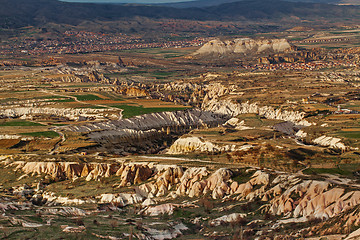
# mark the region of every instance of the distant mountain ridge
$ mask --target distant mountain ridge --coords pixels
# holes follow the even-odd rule
[[[62,2],[55,0],[0,0],[0,28],[13,28],[29,26],[40,26],[50,22],[62,24],[77,25],[84,21],[114,21],[124,19],[130,19],[137,16],[155,19],[177,19],[200,20],[220,20],[233,21],[266,19],[279,20],[293,16],[299,19],[311,20],[320,18],[329,19],[339,19],[344,18],[357,20],[360,19],[360,7],[348,6],[339,6],[327,4],[301,3],[288,2],[277,0],[250,0],[228,3],[217,6],[198,8],[189,8],[179,9],[171,7],[161,6],[100,4]]]
[[[227,3],[231,3],[235,2],[244,1],[245,0],[196,0],[194,1],[188,1],[173,3],[157,4],[159,5],[178,8],[186,8],[195,7],[200,8],[221,5]],[[334,4],[355,4],[360,5],[360,1],[356,0],[288,0],[286,1],[293,2],[300,2],[313,3]],[[266,1],[268,0],[264,0],[262,1]]]

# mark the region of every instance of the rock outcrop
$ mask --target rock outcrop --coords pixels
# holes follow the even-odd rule
[[[12,166],[18,171],[22,171],[29,175],[41,175],[45,174],[58,179],[64,178],[73,179],[82,177],[88,180],[96,180],[112,176],[118,176],[119,193],[106,193],[90,199],[73,199],[66,197],[57,196],[53,193],[41,190],[41,188],[33,189],[25,186],[14,189],[13,193],[24,197],[32,196],[31,199],[41,199],[43,203],[51,206],[55,204],[73,204],[78,205],[88,203],[115,203],[120,207],[133,204],[142,205],[141,213],[151,216],[156,216],[162,214],[172,214],[176,208],[184,207],[184,204],[163,203],[164,200],[175,199],[180,197],[199,198],[208,195],[215,199],[230,199],[234,201],[241,201],[262,203],[259,210],[284,218],[277,221],[277,224],[286,224],[292,222],[303,222],[309,219],[328,219],[347,214],[346,220],[348,225],[359,225],[358,214],[355,207],[360,205],[360,191],[346,189],[340,185],[336,185],[325,180],[312,180],[302,176],[262,170],[250,169],[246,171],[252,174],[248,181],[240,182],[232,180],[236,171],[222,168],[213,171],[205,167],[182,167],[174,165],[165,165],[150,163],[121,163],[117,164],[91,163],[28,162],[14,161],[16,162],[3,161],[8,167]],[[241,221],[247,215],[240,213],[235,213],[211,220],[211,225],[216,226],[222,223]],[[58,214],[81,216],[88,213],[71,208],[63,208]],[[1,209],[13,209],[12,205],[0,205]],[[195,204],[190,204],[185,207],[197,207]]]
[[[176,204],[168,203],[167,204],[163,204],[155,206],[148,207],[145,211],[144,214],[151,216],[155,216],[167,214],[168,215],[172,215],[175,209],[179,207],[181,205]]]
[[[142,115],[127,119],[102,122],[98,122],[66,127],[62,128],[63,130],[87,133],[89,138],[102,146],[102,150],[110,151],[122,154],[131,152],[142,153],[155,153],[160,150],[163,146],[164,141],[172,141],[173,138],[190,130],[193,128],[215,126],[226,121],[218,115],[208,111],[203,111],[195,109],[180,111],[155,113]]]
[[[181,223],[178,224],[174,226],[170,228],[172,229],[162,230],[160,230],[151,228],[147,228],[146,230],[149,236],[150,234],[151,238],[151,239],[160,240],[170,239],[174,239],[181,236],[184,233],[182,232],[188,230],[188,227]]]
[[[245,126],[245,121],[243,120],[238,119],[240,118],[233,118],[229,119],[225,124],[222,125],[225,127],[234,128],[238,130],[242,130],[253,129],[250,127]]]
[[[137,87],[120,87],[122,88],[118,88],[117,91],[118,92],[124,95],[132,97],[142,97],[149,96],[150,94],[148,90],[139,88]]]
[[[286,39],[262,39],[256,40],[248,38],[241,38],[237,39],[224,41],[219,40],[221,39],[216,39],[212,40],[205,44],[193,54],[195,55],[216,54],[216,55],[239,54],[251,54],[272,53],[276,53],[283,52],[291,50],[291,46]]]
[[[292,122],[297,125],[305,126],[309,126],[312,124],[304,119],[305,113],[303,112],[283,110],[279,109],[275,109],[269,106],[260,106],[256,103],[251,103],[247,102],[241,103],[234,103],[229,100],[219,100],[215,98],[208,101],[204,101],[202,108],[207,111],[210,111],[216,113],[234,117],[241,114],[254,113],[264,117],[268,119],[273,119],[287,121]]]
[[[319,137],[313,140],[314,143],[318,145],[328,147],[337,149],[346,150],[346,146],[342,143],[340,138],[330,137],[324,135],[324,136]]]
[[[100,200],[100,203],[116,203],[120,206],[123,207],[127,205],[130,205],[143,202],[144,198],[140,195],[138,194],[120,193],[118,194],[101,194],[103,195],[99,196]]]
[[[239,151],[245,151],[250,149],[254,146],[250,145],[237,145],[233,144],[231,145],[225,144],[221,145],[213,143],[209,141],[207,141],[199,137],[183,137],[185,138],[180,138],[178,139],[172,144],[167,152],[169,154],[179,154],[193,152],[197,152],[214,153],[218,152]]]
[[[95,180],[99,180],[104,177],[109,177],[116,174],[121,165],[117,164],[95,163],[62,162],[34,162],[16,161],[6,165],[8,167],[15,167],[15,171],[21,171],[28,175],[36,176],[37,175],[46,175],[56,180],[68,179],[72,180],[81,177],[85,177],[86,181]]]
[[[85,108],[79,109],[59,108],[37,107],[32,107],[28,108],[22,107],[17,108],[5,109],[0,109],[0,118],[12,118],[31,119],[36,116],[40,115],[49,116],[53,116],[65,118],[71,120],[77,121],[82,120],[94,120],[101,119],[116,118],[120,117],[113,114],[109,114],[107,109],[99,109]]]
[[[360,239],[360,229],[357,229],[357,230],[353,232],[346,237],[345,240],[353,240]]]
[[[163,112],[147,114],[142,115],[127,119],[108,121],[107,122],[91,123],[80,125],[66,127],[62,128],[64,129],[77,132],[108,131],[114,131],[126,129],[139,130],[161,129],[169,127],[174,128],[194,127],[208,125],[214,125],[219,123],[223,121],[218,115],[208,111],[203,111],[196,109],[191,109],[189,110],[178,111],[170,112]]]
[[[238,213],[231,213],[233,214],[225,215],[223,216],[213,220],[210,223],[211,226],[218,226],[225,223],[225,224],[230,223],[236,222],[241,220],[241,219],[246,217],[247,215],[248,214]]]
[[[182,172],[182,170],[175,166],[169,168],[162,173],[155,176],[155,183],[146,183],[139,186],[139,192],[146,197],[152,196],[161,197],[169,194],[174,197],[179,196],[199,197],[207,193],[211,193],[211,195],[214,199],[218,199],[230,193],[230,188],[228,183],[232,174],[230,170],[224,169],[219,169],[209,176],[209,171],[205,168],[189,168]],[[172,188],[175,187],[173,194],[168,190]],[[208,175],[209,177],[205,179]]]

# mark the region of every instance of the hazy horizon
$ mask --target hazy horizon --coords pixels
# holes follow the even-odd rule
[[[140,3],[145,4],[162,3],[167,3],[182,2],[186,2],[195,1],[193,0],[62,0],[61,1],[70,2],[74,2],[93,3],[132,3]]]

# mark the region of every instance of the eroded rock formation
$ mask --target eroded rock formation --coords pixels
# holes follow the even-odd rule
[[[251,103],[247,102],[241,103],[234,103],[229,100],[219,100],[215,98],[208,101],[204,101],[202,108],[208,111],[229,116],[236,116],[242,114],[250,113],[254,113],[269,119],[273,119],[293,122],[298,125],[306,126],[310,126],[312,124],[304,119],[305,113],[296,111],[284,110],[279,109],[275,109],[269,106],[260,106],[256,103]]]
[[[344,150],[346,149],[346,146],[342,143],[340,138],[330,137],[324,135],[324,136],[319,137],[313,140],[314,143],[319,145],[322,146]]]
[[[62,117],[67,119],[76,121],[83,120],[107,119],[108,117],[113,118],[117,118],[119,117],[113,114],[109,114],[107,109],[100,109],[84,108],[78,109],[60,108],[38,107],[32,107],[28,108],[22,107],[16,108],[0,109],[0,118],[12,118],[31,119],[39,115],[43,116],[47,116],[52,117],[50,116]]]
[[[185,138],[180,138],[178,139],[172,144],[167,152],[169,154],[179,154],[193,152],[200,152],[213,153],[218,152],[239,151],[245,151],[253,147],[252,145],[239,145],[231,144],[233,145],[226,144],[222,144],[222,145],[211,142],[198,137],[183,137]]]
[[[160,150],[163,146],[164,141],[171,141],[173,137],[183,133],[193,128],[213,126],[224,122],[224,119],[218,115],[208,111],[203,111],[195,109],[180,111],[155,113],[138,116],[128,119],[94,123],[90,123],[82,125],[72,126],[61,128],[70,131],[87,133],[90,138],[101,145],[103,149],[123,154],[126,152],[154,153]]]
[[[27,196],[32,194],[33,203],[37,199],[41,199],[43,203],[50,206],[57,204],[114,203],[119,207],[133,204],[142,205],[138,213],[153,216],[164,214],[172,214],[176,209],[185,207],[194,208],[199,207],[197,202],[177,204],[165,202],[164,201],[181,197],[187,197],[194,199],[209,195],[214,199],[222,200],[227,199],[240,204],[256,202],[258,207],[257,211],[279,216],[279,219],[274,221],[274,226],[294,222],[305,222],[311,219],[333,219],[346,215],[343,219],[349,226],[359,226],[359,214],[356,208],[360,203],[360,191],[355,189],[346,189],[342,186],[332,183],[331,179],[325,180],[311,180],[309,176],[281,173],[268,170],[262,170],[250,169],[240,172],[236,169],[230,169],[222,168],[214,170],[204,167],[182,167],[175,165],[165,165],[150,163],[117,163],[109,164],[55,163],[8,161],[2,161],[8,167],[14,167],[18,171],[22,171],[30,175],[47,175],[57,178],[64,178],[75,179],[81,176],[87,180],[96,180],[112,176],[118,176],[119,193],[107,193],[88,199],[73,199],[66,197],[57,196],[53,193],[28,187],[14,189],[14,194]],[[234,213],[220,217],[214,218],[209,222],[213,227],[223,223],[227,224],[240,221],[248,215],[244,213]],[[72,208],[56,209],[56,214],[83,216],[88,213]],[[234,180],[234,176],[252,173],[247,181],[238,182]],[[4,210],[17,208],[17,205],[0,204],[0,208]]]
[[[256,40],[248,38],[241,38],[237,39],[224,41],[219,40],[221,39],[215,39],[205,44],[198,50],[193,55],[214,54],[224,55],[229,54],[248,54],[271,53],[275,53],[287,51],[291,50],[291,46],[286,39],[262,39]]]

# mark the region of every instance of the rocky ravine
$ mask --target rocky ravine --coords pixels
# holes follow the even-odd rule
[[[0,109],[0,118],[12,118],[31,119],[37,116],[42,115],[49,116],[49,117],[53,116],[65,118],[71,120],[77,121],[88,120],[102,120],[110,118],[119,118],[119,115],[115,114],[109,113],[107,109],[93,109],[89,108],[79,109],[54,108],[49,107],[20,107],[16,108]]]
[[[268,119],[273,119],[293,122],[297,125],[308,126],[313,125],[310,123],[304,119],[305,112],[292,111],[277,109],[272,108],[274,107],[266,106],[260,106],[256,103],[251,103],[247,102],[241,103],[234,103],[229,100],[219,100],[215,98],[205,103],[202,106],[203,109],[208,111],[229,116],[236,116],[241,114],[250,113],[254,113],[264,117]]]
[[[80,132],[87,133],[88,137],[101,145],[101,149],[121,154],[136,153],[155,153],[164,148],[164,142],[172,142],[174,138],[194,128],[216,126],[227,120],[220,115],[207,111],[203,111],[196,109],[191,109],[182,111],[166,112],[147,114],[127,119],[118,120],[86,124],[61,128],[62,130],[67,131]]]
[[[55,178],[60,177],[72,179],[83,177],[88,181],[97,180],[114,175],[119,177],[119,193],[103,194],[90,199],[71,199],[57,196],[53,193],[44,191],[39,186],[35,189],[21,188],[14,190],[17,194],[31,194],[34,203],[59,204],[72,204],[117,202],[121,207],[131,204],[141,203],[142,207],[139,213],[154,216],[162,214],[172,214],[175,208],[196,207],[196,201],[188,205],[168,203],[164,204],[160,203],[169,199],[175,199],[182,196],[194,199],[207,195],[214,199],[218,199],[230,203],[234,206],[239,203],[259,202],[259,207],[252,210],[279,216],[279,219],[271,221],[271,229],[275,229],[292,222],[306,222],[312,219],[320,219],[327,221],[337,217],[347,215],[341,219],[343,226],[360,226],[360,217],[357,208],[360,203],[360,192],[357,185],[349,182],[346,187],[332,183],[331,179],[313,180],[308,176],[276,172],[269,170],[258,170],[250,168],[244,172],[239,169],[230,169],[222,168],[214,170],[204,167],[184,167],[173,165],[163,165],[151,163],[124,163],[102,164],[92,163],[88,164],[72,163],[65,163],[23,162],[19,161],[13,162],[7,160],[2,162],[7,167],[15,167],[15,171],[21,171],[29,175],[39,175],[44,174]],[[293,237],[300,236],[299,234],[311,235],[316,233],[316,227],[310,227],[297,232],[293,232]],[[213,224],[235,221],[235,216],[223,216],[222,221],[214,219]],[[234,176],[250,175],[249,179],[242,182],[235,181]],[[121,187],[133,186],[131,192],[122,192]],[[342,228],[337,228],[327,232],[339,233]],[[250,212],[241,212],[241,216],[246,217]]]

